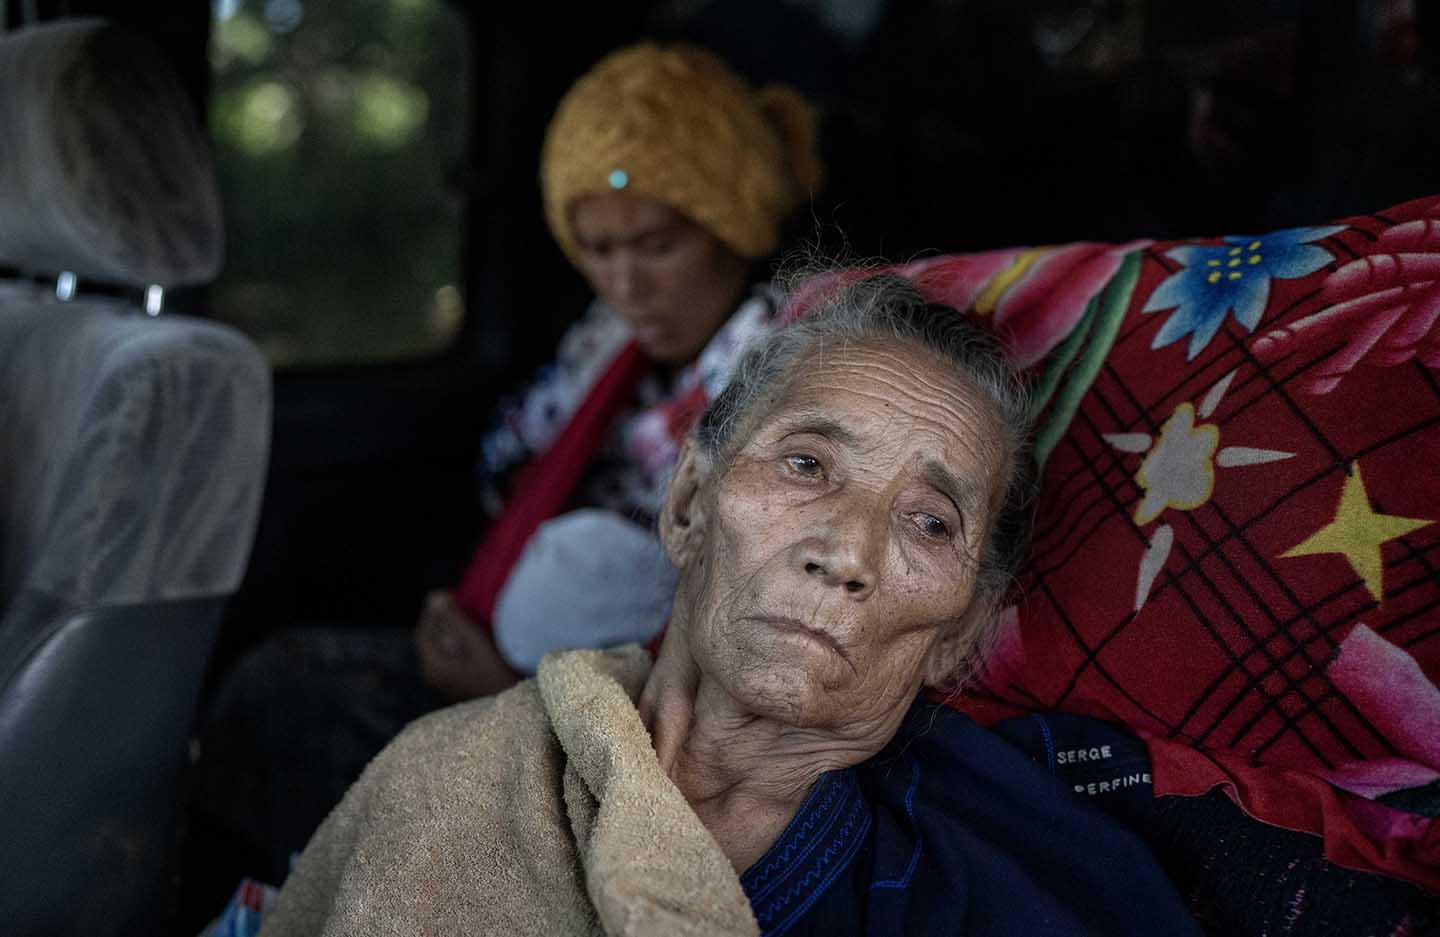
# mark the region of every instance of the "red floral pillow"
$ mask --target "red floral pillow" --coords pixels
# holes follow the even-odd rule
[[[1032,562],[1019,583],[999,653],[961,706],[985,722],[1024,711],[1065,709],[1123,722],[1147,739],[1153,757],[1155,793],[1197,795],[1222,784],[1248,813],[1267,822],[1322,835],[1331,861],[1440,886],[1440,653],[1440,198],[1329,225],[1183,242],[1067,246],[937,258],[904,269],[930,296],[987,317],[1037,379],[1036,458],[1043,467]]]

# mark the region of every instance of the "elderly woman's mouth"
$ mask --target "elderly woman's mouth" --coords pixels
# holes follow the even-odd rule
[[[796,633],[823,645],[849,663],[849,656],[833,635],[824,629],[788,616],[762,615],[758,616],[748,616],[745,621],[756,623],[779,631]]]

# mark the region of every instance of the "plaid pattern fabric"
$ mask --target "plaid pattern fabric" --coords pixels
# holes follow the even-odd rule
[[[1330,859],[1440,887],[1440,827],[1427,816],[1385,805],[1436,801],[1414,795],[1440,784],[1440,368],[1440,198],[1328,226],[1187,242],[1134,245],[1109,263],[1104,282],[1075,296],[1073,270],[1049,290],[1063,310],[1049,309],[1029,283],[1028,311],[1005,310],[1004,298],[1044,272],[1035,260],[1016,274],[1013,264],[962,291],[963,305],[985,316],[976,299],[1006,275],[990,316],[996,328],[1035,365],[1039,399],[1036,455],[1044,462],[1034,548],[998,653],[962,706],[984,722],[1027,711],[1067,710],[1123,722],[1150,741],[1157,793],[1199,794],[1221,784],[1258,819],[1323,835]],[[967,261],[941,258],[917,273],[921,287]]]

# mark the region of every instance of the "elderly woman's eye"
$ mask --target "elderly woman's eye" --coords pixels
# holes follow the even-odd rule
[[[806,455],[791,454],[784,457],[784,461],[791,470],[800,475],[808,477],[818,477],[823,474],[823,467],[817,458]]]
[[[918,511],[912,518],[917,527],[927,536],[939,539],[947,539],[950,534],[950,528],[944,521],[930,514]]]

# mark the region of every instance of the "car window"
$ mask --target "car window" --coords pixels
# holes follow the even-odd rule
[[[226,267],[208,297],[213,314],[251,334],[277,365],[329,365],[395,361],[438,352],[452,341],[465,317],[461,286],[461,197],[454,182],[462,162],[466,115],[466,26],[460,13],[441,0],[215,0],[211,44],[213,83],[209,114],[226,217]]]

